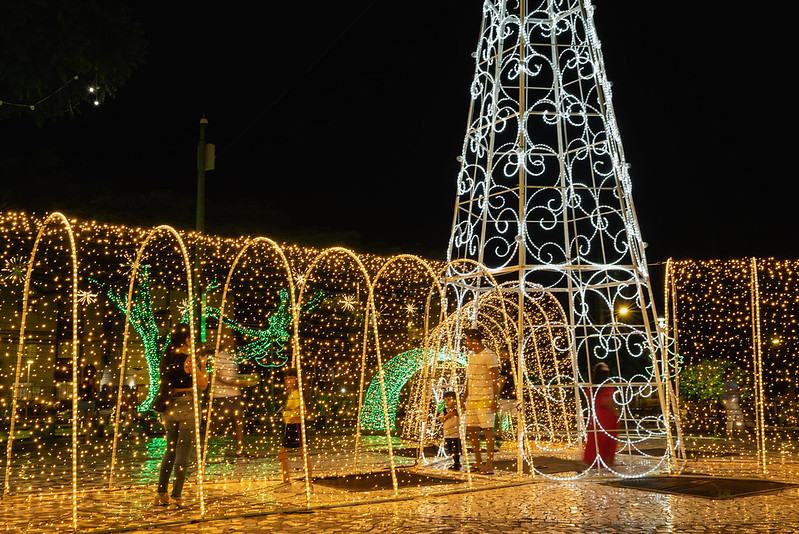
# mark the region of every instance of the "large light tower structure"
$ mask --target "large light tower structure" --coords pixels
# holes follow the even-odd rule
[[[618,473],[632,475],[650,471],[653,465],[669,465],[673,456],[674,420],[667,378],[668,361],[663,355],[641,234],[632,202],[630,178],[611,102],[611,91],[593,21],[591,0],[484,0],[482,30],[476,52],[468,122],[458,179],[456,206],[448,255],[451,261],[469,259],[486,267],[491,277],[468,261],[450,269],[449,286],[456,292],[459,306],[475,308],[465,319],[477,323],[498,309],[480,311],[481,301],[490,293],[506,294],[514,327],[494,318],[484,323],[501,346],[506,335],[511,354],[517,355],[518,395],[557,404],[566,401],[575,419],[545,430],[550,443],[560,441],[573,450],[592,436],[586,431],[595,413],[588,392],[592,382],[591,369],[599,360],[609,363],[621,414],[619,450],[655,461]],[[545,298],[560,304],[562,315],[530,322],[529,306]],[[527,412],[525,425],[528,433],[547,425],[542,409]],[[542,364],[541,343],[551,343],[550,364]],[[557,324],[569,334],[539,335],[544,326],[550,330]],[[649,455],[656,445],[667,453]]]

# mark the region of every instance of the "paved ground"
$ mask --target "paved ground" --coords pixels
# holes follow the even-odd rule
[[[518,480],[514,471],[499,471],[493,476],[475,476],[470,483],[466,475],[428,468],[413,471],[426,475],[454,476],[450,483],[404,488],[395,496],[393,490],[343,491],[317,482],[309,495],[303,482],[281,487],[273,468],[262,458],[233,464],[220,472],[243,477],[236,480],[209,479],[204,485],[205,517],[197,504],[187,510],[152,506],[152,484],[136,484],[113,490],[97,488],[80,492],[77,504],[78,532],[195,532],[220,533],[247,532],[399,532],[556,532],[700,532],[704,533],[799,532],[799,488],[795,487],[776,492],[717,500],[610,486],[612,478],[592,475],[576,480],[553,480],[540,476]],[[0,500],[0,528],[14,532],[50,532],[71,530],[73,500],[70,492],[44,491],[12,494]],[[730,443],[713,439],[712,444],[689,443],[687,448],[697,453],[683,471],[721,477],[763,477],[753,454],[730,449]],[[774,458],[768,467],[768,478],[789,481],[799,480],[799,459],[794,453]],[[183,495],[196,499],[199,488],[190,481]],[[247,478],[253,468],[263,473],[260,478]],[[637,462],[639,458],[623,457],[621,463]],[[137,466],[146,471],[149,460]],[[569,472],[560,472],[559,478],[569,478]]]
[[[704,533],[799,532],[799,488],[721,500],[659,493],[609,486],[610,478],[594,477],[570,481],[553,481],[539,477],[519,484],[510,473],[492,477],[475,477],[473,492],[465,484],[401,493],[401,500],[391,501],[392,491],[380,491],[357,495],[361,503],[341,501],[339,491],[314,485],[308,511],[304,484],[296,483],[287,488],[278,486],[277,481],[206,484],[206,517],[202,518],[197,506],[185,511],[151,506],[151,491],[141,488],[83,495],[78,509],[80,520],[79,531],[85,532],[190,533],[281,532],[285,533],[388,532],[396,533],[527,532],[581,533],[586,532],[679,532]],[[71,518],[71,495],[44,495],[18,500],[6,498],[2,503],[4,530],[17,532],[48,532],[69,529]],[[186,493],[195,496],[197,488],[188,486]],[[506,485],[479,490],[483,485]],[[149,528],[134,528],[143,523],[152,524]]]
[[[480,532],[520,533],[525,532],[581,533],[586,532],[628,532],[632,533],[673,532],[720,533],[799,532],[799,489],[795,488],[776,493],[720,500],[662,494],[610,487],[595,479],[570,482],[537,482],[520,486],[467,493],[432,496],[405,501],[355,506],[294,514],[274,514],[260,517],[234,518],[197,524],[136,531],[140,533],[153,532],[201,532],[208,533],[269,532],[301,533],[310,532],[381,532],[404,533],[435,532],[441,533]]]

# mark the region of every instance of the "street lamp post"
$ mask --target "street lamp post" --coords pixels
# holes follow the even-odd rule
[[[205,132],[208,125],[207,119],[204,115],[200,121],[200,134],[197,153],[197,169],[198,173],[197,186],[196,221],[197,244],[195,248],[195,270],[196,276],[195,287],[200,298],[200,341],[205,342],[205,295],[199,295],[201,289],[200,278],[201,258],[203,254],[203,247],[201,238],[205,231],[206,178],[206,171],[215,169],[215,145],[206,142]]]

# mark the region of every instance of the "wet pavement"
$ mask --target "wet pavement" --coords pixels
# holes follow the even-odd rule
[[[615,479],[594,474],[569,481],[577,472],[559,471],[559,481],[540,476],[519,478],[514,470],[497,470],[493,477],[449,472],[445,462],[423,468],[405,468],[417,478],[436,477],[437,484],[400,487],[396,494],[390,486],[367,491],[353,486],[349,490],[317,480],[308,494],[303,480],[282,486],[272,455],[244,459],[226,458],[221,450],[215,474],[204,481],[204,511],[197,502],[199,487],[191,476],[183,496],[195,501],[189,509],[152,506],[152,484],[142,484],[152,473],[135,478],[132,464],[124,479],[128,485],[104,490],[99,483],[79,492],[77,503],[78,532],[200,532],[217,533],[250,532],[558,532],[699,532],[704,533],[799,532],[799,489],[794,487],[780,491],[716,500],[700,497],[616,487],[606,484]],[[0,500],[0,528],[15,532],[51,532],[72,530],[73,502],[71,493],[47,491],[13,493]],[[684,466],[684,471],[720,477],[763,477],[754,454],[741,444],[715,441],[709,446],[700,442],[688,443],[686,448],[696,454]],[[773,458],[768,467],[767,478],[795,482],[799,458],[792,454]],[[334,476],[341,470],[342,459],[323,451],[314,454],[316,478]],[[365,452],[358,465],[366,472],[385,470],[385,455]],[[132,453],[127,456],[140,459],[142,468],[155,459]],[[625,456],[619,461],[630,466],[641,459]],[[298,460],[294,460],[295,477],[301,477]]]

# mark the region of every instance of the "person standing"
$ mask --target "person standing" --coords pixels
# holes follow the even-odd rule
[[[283,484],[290,484],[290,468],[288,460],[289,450],[303,448],[302,432],[301,425],[302,421],[297,371],[293,369],[287,369],[283,372],[284,382],[287,393],[286,399],[282,409],[284,424],[284,430],[281,445],[279,449],[278,456],[281,467]],[[312,480],[312,466],[308,449],[302,455],[306,460],[306,468],[308,477]]]
[[[89,364],[84,367],[82,374],[82,379],[78,388],[78,415],[84,426],[85,432],[87,439],[91,436],[97,413],[98,387],[96,379],[96,369],[94,365]]]
[[[166,450],[161,463],[155,505],[165,506],[171,503],[167,495],[168,484],[174,468],[174,478],[171,495],[172,501],[178,508],[186,508],[186,503],[181,497],[192,449],[196,440],[193,394],[193,380],[197,384],[197,389],[204,391],[208,383],[205,354],[197,358],[191,353],[189,325],[181,323],[177,325],[172,334],[161,362],[161,375],[169,392],[166,411],[161,415],[166,432]]]
[[[589,400],[592,401],[593,413],[587,426],[587,436],[584,454],[584,462],[591,467],[599,456],[606,467],[614,466],[618,433],[619,410],[613,398],[615,387],[603,384],[610,378],[610,370],[607,364],[603,362],[598,362],[593,369],[592,383],[600,386],[594,390],[589,390]]]
[[[744,428],[744,422],[743,413],[740,404],[741,393],[739,387],[735,381],[731,371],[727,376],[724,386],[723,402],[726,413],[726,433],[728,438],[733,436],[734,431],[742,431]]]
[[[449,469],[455,471],[461,471],[460,453],[462,449],[462,445],[460,437],[459,424],[460,419],[458,414],[455,391],[450,390],[443,393],[444,405],[438,419],[443,423],[443,434],[445,442],[445,446],[447,454],[453,457],[454,463]]]
[[[465,422],[475,457],[474,469],[480,473],[488,475],[493,474],[493,461],[495,440],[494,429],[495,415],[497,410],[498,388],[498,376],[499,362],[496,354],[484,345],[482,333],[477,329],[468,329],[464,331],[463,344],[469,350],[465,393],[463,399],[465,406],[464,414]],[[486,444],[486,461],[483,465],[479,432],[481,428],[485,436]]]
[[[238,378],[238,367],[232,354],[235,348],[235,343],[232,337],[228,335],[223,335],[220,344],[220,350],[215,359],[216,375],[213,387],[213,403],[211,414],[214,427],[214,433],[218,432],[224,422],[233,421],[236,439],[236,456],[243,456],[244,405]]]

